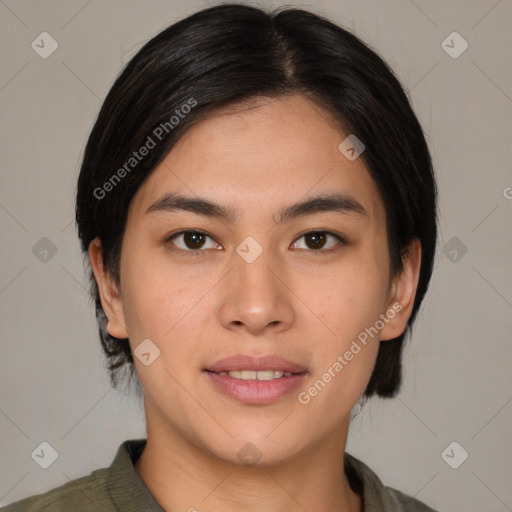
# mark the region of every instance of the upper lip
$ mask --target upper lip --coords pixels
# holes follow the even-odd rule
[[[301,373],[308,371],[303,366],[276,355],[271,355],[255,357],[248,355],[238,354],[218,360],[213,364],[205,368],[206,370],[218,373],[224,371],[254,371],[275,370],[284,372]]]

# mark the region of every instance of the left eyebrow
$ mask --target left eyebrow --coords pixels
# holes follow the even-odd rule
[[[332,212],[342,214],[355,214],[368,217],[368,213],[361,203],[349,194],[336,193],[319,195],[295,203],[283,208],[279,212],[278,224],[291,219],[321,212]],[[203,216],[219,218],[229,223],[235,222],[238,217],[236,209],[218,204],[201,197],[188,197],[180,194],[166,193],[149,207],[145,213],[160,212],[188,211]]]

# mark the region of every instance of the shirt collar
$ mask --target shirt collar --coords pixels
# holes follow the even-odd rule
[[[358,481],[359,487],[364,490],[363,503],[363,512],[399,512],[405,510],[403,506],[398,500],[395,494],[389,491],[389,488],[385,487],[383,483],[374,471],[361,461],[345,451],[345,471],[352,485],[352,481]]]
[[[134,466],[146,445],[147,439],[125,440],[119,447],[116,455],[109,469],[108,482],[108,488],[112,499],[119,509],[127,512],[143,510],[147,512],[165,512],[153,497],[136,472]],[[363,512],[384,512],[402,510],[402,506],[390,496],[379,477],[365,464],[345,451],[344,469],[351,486],[355,492],[363,493]]]
[[[146,444],[146,439],[125,440],[119,447],[117,453],[109,469],[108,482],[108,487],[112,500],[119,509],[127,512],[144,510],[146,512],[165,512],[156,501],[135,471],[134,465],[140,456]]]

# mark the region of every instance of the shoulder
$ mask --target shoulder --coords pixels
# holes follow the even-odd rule
[[[94,471],[89,475],[68,482],[60,486],[41,494],[31,496],[10,504],[0,510],[2,512],[67,512],[71,511],[78,512],[108,512],[117,510],[113,507],[108,491],[107,484],[108,468],[103,468]]]
[[[398,503],[400,507],[398,510],[406,512],[438,512],[424,503],[410,496],[405,494],[400,491],[390,487],[385,486],[384,489],[387,494],[389,499]]]
[[[68,482],[42,494],[37,494],[13,503],[1,509],[1,512],[103,512],[134,511],[143,510],[147,512],[164,512],[154,499],[134,469],[134,463],[140,455],[146,444],[146,439],[125,440],[118,448],[114,459],[109,467],[94,470],[89,475]]]
[[[364,507],[363,512],[438,512],[424,503],[396,489],[384,485],[380,479],[372,469],[363,462],[346,452],[344,464],[345,470],[350,483],[357,488],[362,489],[364,497]]]

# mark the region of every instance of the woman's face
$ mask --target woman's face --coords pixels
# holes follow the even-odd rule
[[[120,296],[109,297],[102,287],[102,299],[109,318],[109,332],[118,338],[129,337],[139,377],[144,389],[148,430],[186,441],[224,460],[237,461],[247,455],[269,462],[282,460],[298,453],[306,454],[322,442],[344,440],[353,407],[360,398],[372,373],[380,340],[394,338],[403,332],[410,312],[409,296],[416,280],[391,281],[384,205],[361,157],[351,161],[338,147],[348,134],[341,133],[328,114],[299,95],[285,98],[262,100],[246,111],[224,110],[192,127],[148,178],[131,201],[121,253]],[[178,204],[150,208],[168,193],[192,200],[200,198],[219,206],[215,209],[198,204],[185,210]],[[281,212],[318,196],[335,196],[346,199],[337,206],[328,200],[290,211],[281,218]],[[267,374],[220,374],[228,370],[285,370],[294,370],[294,375]],[[272,357],[281,357],[296,366],[290,367]],[[238,355],[231,365],[218,361]],[[231,214],[225,218],[218,214],[221,210]],[[259,364],[258,357],[272,358]]]

